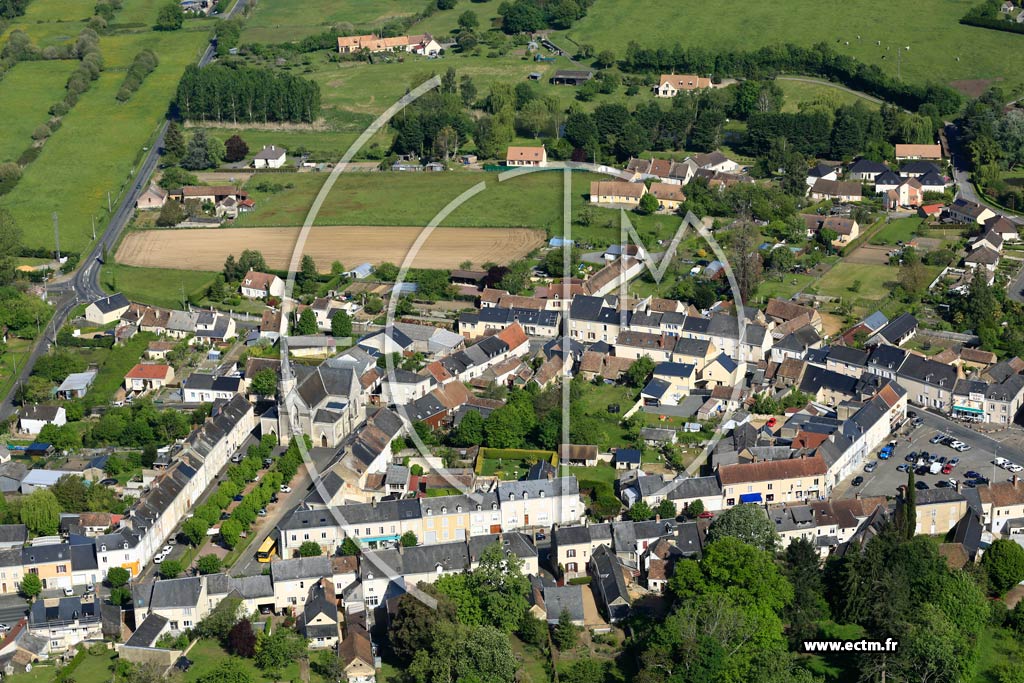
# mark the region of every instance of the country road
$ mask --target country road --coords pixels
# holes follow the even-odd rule
[[[148,186],[149,179],[158,165],[160,151],[169,123],[164,121],[143,162],[135,175],[136,183],[124,196],[116,211],[111,217],[103,234],[97,241],[88,256],[82,259],[78,269],[71,278],[47,287],[48,296],[57,298],[54,313],[43,334],[36,341],[18,377],[0,406],[0,421],[9,418],[18,409],[15,400],[18,389],[28,378],[38,358],[49,349],[73,308],[79,304],[90,302],[105,295],[99,283],[101,260],[105,248],[111,253],[124,228],[132,216],[137,199]],[[210,43],[199,60],[199,66],[206,66],[215,56],[214,44]],[[237,0],[236,4],[222,18],[230,18],[245,8],[248,0]]]

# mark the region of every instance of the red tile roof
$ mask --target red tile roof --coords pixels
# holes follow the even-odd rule
[[[750,482],[775,481],[805,477],[824,476],[827,470],[823,457],[817,456],[809,457],[729,465],[723,465],[718,468],[718,476],[723,486]]]
[[[140,364],[134,366],[125,376],[126,378],[137,379],[165,379],[171,370],[170,366],[163,364]]]

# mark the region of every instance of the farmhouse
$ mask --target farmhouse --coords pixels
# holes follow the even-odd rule
[[[409,52],[424,55],[437,55],[441,49],[440,44],[428,34],[401,36],[385,38],[376,36],[372,34],[353,36],[340,36],[337,40],[339,54],[351,54],[365,50],[372,53],[395,52]]]
[[[166,202],[168,195],[167,191],[155,184],[151,184],[147,190],[141,194],[136,202],[136,208],[142,210],[158,209],[163,207]]]
[[[659,85],[655,87],[655,93],[658,97],[669,98],[674,97],[680,92],[687,92],[705,89],[712,87],[711,79],[694,75],[686,75],[662,74],[659,81]]]
[[[547,157],[545,145],[538,146],[540,147],[528,146],[509,146],[506,155],[506,165],[520,167],[543,167],[547,166]]]
[[[282,148],[278,148],[274,145],[268,146],[264,145],[261,151],[256,154],[253,160],[253,167],[257,169],[267,168],[274,169],[280,168],[284,165],[286,158],[286,150]]]
[[[234,186],[183,186],[182,188],[174,189],[169,192],[169,199],[180,201],[195,200],[216,204],[229,197],[238,201],[248,198],[248,193]]]
[[[895,155],[897,160],[915,160],[919,159],[934,160],[941,160],[942,156],[941,147],[939,144],[895,144]]]
[[[243,277],[240,288],[242,296],[253,299],[260,298],[266,298],[267,296],[280,297],[284,295],[285,286],[283,281],[276,275],[249,270]]]
[[[85,317],[87,321],[99,325],[106,325],[120,318],[129,309],[130,303],[126,297],[121,293],[117,293],[95,301],[88,306],[85,311]]]
[[[620,181],[593,181],[590,186],[590,204],[618,204],[634,207],[639,205],[641,197],[646,193],[646,186],[641,183],[631,183]]]
[[[686,199],[680,185],[659,182],[650,184],[649,192],[659,201],[659,208],[663,210],[672,212],[676,211],[679,207]]]
[[[1017,225],[1004,216],[1000,215],[996,215],[988,219],[984,222],[985,231],[992,231],[1000,235],[1004,241],[1017,241],[1020,239]]]
[[[720,151],[714,151],[708,153],[695,155],[691,158],[698,168],[719,173],[734,173],[740,169],[740,165],[736,162],[730,159]]]
[[[838,180],[838,168],[822,163],[818,163],[809,170],[805,179],[806,183],[809,187],[813,186],[816,181],[820,179],[831,180]]]
[[[854,219],[837,216],[829,216],[822,221],[821,228],[833,230],[839,236],[832,242],[833,246],[840,247],[844,246],[857,239],[859,235],[859,224]]]

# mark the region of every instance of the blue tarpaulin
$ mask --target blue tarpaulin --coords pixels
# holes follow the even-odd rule
[[[762,503],[762,495],[759,493],[749,493],[747,494],[741,494],[740,499],[741,503]]]

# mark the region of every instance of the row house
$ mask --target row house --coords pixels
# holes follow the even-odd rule
[[[527,335],[534,337],[554,337],[559,335],[561,316],[557,310],[493,307],[487,307],[473,313],[461,313],[458,320],[459,333],[467,340],[475,339],[499,332],[513,324],[519,324]]]
[[[716,473],[723,489],[722,496],[725,509],[743,503],[754,503],[793,502],[826,497],[831,489],[826,478],[827,468],[824,458],[817,455],[809,457],[805,456],[787,459],[719,466]]]
[[[553,525],[580,522],[585,510],[575,476],[550,479],[500,483],[496,491],[414,499],[386,500],[355,504],[326,506],[322,503],[314,509],[295,509],[277,524],[281,557],[291,557],[305,541],[316,542],[326,554],[333,554],[347,536],[371,548],[396,544],[404,533],[413,532],[422,544],[432,545],[479,535],[525,528],[549,528]]]
[[[478,567],[481,556],[489,547],[498,544],[505,555],[518,557],[523,563],[523,574],[536,574],[539,570],[537,550],[526,535],[518,533],[504,533],[475,537],[459,542],[365,551],[360,562],[359,575],[364,605],[369,610],[400,596],[422,583],[433,584],[439,577],[470,571]]]

